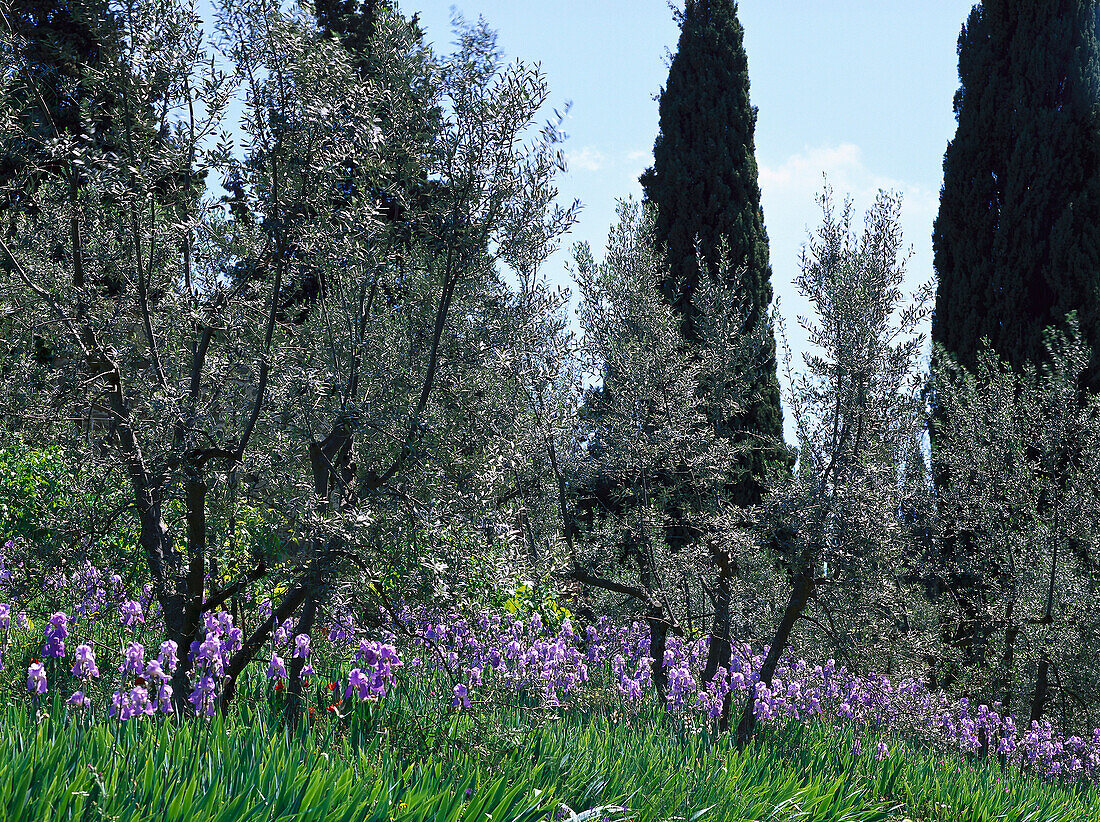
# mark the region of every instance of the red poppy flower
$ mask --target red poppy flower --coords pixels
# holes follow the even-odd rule
[[[331,682],[327,684],[327,687],[330,692],[335,690],[337,686],[337,683]]]
[[[284,687],[283,682],[282,680],[278,680],[275,685],[275,690],[278,691],[282,691]]]

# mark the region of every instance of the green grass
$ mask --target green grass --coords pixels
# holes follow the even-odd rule
[[[111,724],[69,722],[58,704],[35,718],[26,708],[0,708],[0,820],[349,820],[492,820],[498,822],[548,819],[563,804],[584,820],[822,820],[936,820],[1034,822],[1041,820],[1100,820],[1100,798],[1094,788],[1047,783],[1029,775],[1004,771],[994,762],[967,762],[887,739],[892,756],[882,763],[873,759],[874,740],[863,740],[865,754],[851,756],[852,730],[816,725],[767,730],[743,753],[705,732],[691,732],[651,711],[613,722],[603,710],[556,716],[523,708],[500,707],[481,716],[438,712],[416,691],[393,697],[384,708],[359,704],[345,720],[329,715],[309,729],[287,730],[263,701],[243,700],[241,710],[227,721]]]
[[[538,695],[501,689],[471,711],[457,712],[447,706],[450,682],[425,673],[402,675],[383,704],[340,705],[341,716],[325,710],[338,696],[324,686],[347,666],[323,670],[307,697],[315,720],[291,730],[281,721],[286,697],[273,691],[262,660],[244,673],[231,716],[208,721],[141,720],[122,725],[101,716],[81,718],[67,711],[62,701],[78,683],[66,677],[67,666],[51,663],[51,690],[36,714],[27,705],[21,666],[13,662],[3,674],[11,701],[0,705],[0,820],[144,821],[149,820],[326,820],[530,822],[555,818],[575,822],[562,805],[584,822],[628,820],[827,822],[985,822],[1100,821],[1100,791],[1090,786],[1051,783],[988,760],[966,760],[895,738],[883,738],[892,754],[882,763],[873,757],[877,737],[862,738],[863,754],[852,756],[853,729],[840,722],[765,728],[744,753],[701,726],[694,729],[658,710],[653,699],[639,710],[624,708],[614,690],[595,683],[573,707],[559,712],[538,708]],[[117,625],[96,624],[103,643],[118,646]],[[94,687],[103,695],[118,684],[108,674]],[[38,640],[13,652],[32,653]]]

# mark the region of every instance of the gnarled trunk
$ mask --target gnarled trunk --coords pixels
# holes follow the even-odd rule
[[[715,611],[709,639],[708,655],[702,676],[702,683],[708,683],[713,680],[719,667],[729,668],[731,656],[731,601],[730,580],[724,575],[720,575],[713,597]]]
[[[236,652],[225,667],[223,684],[220,699],[220,707],[224,716],[235,695],[236,683],[247,664],[253,660],[272,632],[276,624],[280,624],[293,615],[302,604],[309,594],[308,580],[319,571],[319,560],[314,560],[310,567],[299,581],[263,624],[258,627],[243,644],[240,650]]]
[[[1030,706],[1030,721],[1039,721],[1044,714],[1049,694],[1049,677],[1050,661],[1045,649],[1040,657],[1034,690]]]
[[[187,617],[189,599],[178,567],[177,556],[166,524],[163,519],[161,502],[148,494],[138,494],[139,540],[146,556],[153,581],[155,596],[161,607],[167,639],[177,643],[180,661],[172,676],[173,706],[177,716],[182,716],[188,707],[187,698],[190,686],[188,653],[192,636]]]
[[[788,643],[789,637],[795,623],[804,610],[815,590],[816,584],[811,570],[805,568],[795,578],[789,600],[771,643],[768,654],[760,672],[759,681],[770,687],[772,679],[779,660]],[[737,730],[737,745],[741,749],[747,744],[755,728],[755,688],[751,688]],[[725,730],[726,720],[724,711],[722,730]]]
[[[295,725],[300,718],[304,701],[303,694],[302,671],[307,660],[303,657],[292,657],[289,672],[289,680],[287,690],[287,698],[286,717],[288,724]],[[311,638],[318,608],[318,593],[315,587],[307,596],[303,605],[302,614],[294,630],[294,636],[305,635]]]
[[[666,705],[668,678],[664,662],[664,657],[667,644],[667,637],[668,625],[662,608],[657,607],[650,611],[647,621],[650,632],[650,655],[653,659],[652,668],[652,677],[654,686],[662,706]]]
[[[1002,702],[1005,712],[1013,713],[1012,706],[1015,696],[1014,666],[1015,662],[1015,644],[1020,631],[1019,627],[1010,623],[1005,630],[1005,645],[1000,666],[1003,678],[1002,687],[1003,695]]]
[[[203,611],[205,588],[207,523],[205,510],[207,489],[200,467],[193,465],[188,468],[185,484],[185,513],[187,533],[187,567],[173,576],[178,580],[173,600],[181,613],[175,620],[175,626],[168,629],[168,637],[178,644],[179,661],[172,680],[174,706],[178,715],[189,707],[186,698],[191,687],[191,672],[193,664],[190,652],[193,643],[202,641]]]

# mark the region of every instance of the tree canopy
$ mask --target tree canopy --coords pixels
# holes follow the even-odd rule
[[[1082,336],[1094,350],[1083,380],[1093,390],[1100,389],[1100,236],[1100,26],[1095,0],[986,0],[973,8],[958,41],[960,86],[953,102],[959,127],[944,156],[944,182],[933,236],[934,264],[939,280],[931,337],[970,369],[975,368],[982,338],[989,338],[993,350],[1016,368],[1042,357],[1045,327],[1062,324],[1068,312],[1077,311]]]
[[[768,243],[761,206],[754,143],[756,109],[750,103],[747,59],[736,4],[730,0],[689,0],[679,18],[681,30],[677,52],[671,63],[667,83],[660,96],[660,130],[654,146],[654,165],[641,177],[646,199],[656,206],[655,238],[666,258],[667,268],[660,285],[666,300],[677,309],[686,340],[695,339],[699,308],[694,298],[702,276],[729,278],[733,291],[747,301],[746,328],[766,320],[772,296]],[[778,441],[782,440],[782,414],[776,368],[774,337],[766,333],[750,366],[752,399],[740,414],[722,422],[730,432],[748,432]],[[760,500],[765,460],[759,451],[751,456],[747,475],[731,489],[732,497],[747,505]]]

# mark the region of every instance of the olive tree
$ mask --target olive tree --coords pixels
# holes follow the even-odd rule
[[[1058,700],[1064,725],[1071,719],[1093,721],[1096,712],[1094,658],[1099,631],[1094,606],[1100,567],[1100,400],[1081,389],[1090,354],[1071,319],[1068,331],[1047,331],[1047,359],[1016,372],[986,347],[971,374],[944,355],[935,376],[937,397],[946,413],[938,427],[934,467],[946,481],[936,498],[942,540],[966,539],[967,553],[951,552],[943,558],[945,580],[970,579],[966,591],[978,593],[952,612],[955,620],[973,620],[977,657],[988,664],[968,672],[967,688],[1003,705],[1005,710],[1040,720]]]
[[[654,685],[663,696],[665,684],[664,653],[668,632],[685,633],[685,620],[700,617],[691,606],[720,587],[717,604],[726,606],[712,635],[726,638],[726,660],[719,660],[721,643],[713,642],[715,665],[728,664],[728,579],[721,562],[730,563],[727,544],[715,525],[728,507],[726,490],[734,479],[740,445],[720,435],[713,420],[726,419],[744,403],[752,338],[760,329],[745,330],[746,307],[737,302],[727,277],[702,284],[697,298],[708,307],[696,347],[685,347],[673,310],[662,301],[657,286],[664,264],[653,242],[653,216],[651,208],[624,201],[619,207],[619,222],[610,232],[604,261],[596,263],[586,245],[576,247],[576,277],[581,294],[579,317],[584,333],[579,349],[587,372],[600,384],[587,392],[574,439],[573,485],[590,490],[564,511],[571,563],[568,576],[576,582],[626,597],[639,605],[649,625]],[[682,518],[670,515],[670,494],[692,488],[693,538],[669,540],[669,532]],[[561,493],[561,506],[569,506],[569,494]],[[699,385],[713,386],[700,396]]]
[[[507,418],[496,363],[524,340],[512,333],[513,320],[539,307],[510,290],[501,269],[533,270],[572,219],[573,210],[550,208],[561,134],[552,123],[533,144],[520,141],[547,94],[543,76],[520,64],[505,68],[486,25],[460,27],[460,50],[449,60],[434,57],[409,23],[388,9],[381,16],[369,81],[341,42],[324,36],[306,11],[257,0],[229,0],[218,8],[216,44],[204,37],[193,7],[171,0],[141,0],[116,9],[124,37],[104,80],[126,104],[108,120],[87,118],[115,132],[111,140],[87,141],[62,136],[36,147],[34,133],[21,137],[50,162],[6,219],[0,301],[13,333],[24,340],[16,391],[5,398],[7,412],[37,419],[41,432],[126,472],[141,550],[170,638],[186,649],[200,635],[203,614],[231,601],[263,576],[279,575],[283,594],[227,666],[223,706],[232,698],[236,678],[277,624],[300,612],[299,627],[308,633],[317,609],[352,568],[363,588],[401,523],[483,514],[483,506],[465,502],[466,490],[496,476],[493,459],[508,431],[475,424],[480,413]],[[387,168],[387,142],[414,148],[427,177],[417,234],[396,242],[376,203],[379,187],[400,176]],[[218,571],[215,533],[233,536],[241,499],[272,515],[259,525],[278,536]],[[184,654],[173,683],[179,710],[185,707],[191,663]],[[87,181],[75,190],[49,168],[83,168]],[[10,134],[22,126],[6,105],[0,127]],[[235,130],[228,120],[236,99],[244,111]]]
[[[60,178],[40,180],[37,190],[8,213],[9,233],[0,247],[5,257],[3,299],[25,341],[35,336],[48,353],[43,362],[27,361],[26,391],[18,412],[54,422],[61,437],[75,433],[62,422],[70,419],[92,433],[84,447],[97,448],[126,469],[142,550],[170,638],[186,648],[195,634],[203,604],[206,478],[212,462],[236,463],[245,458],[263,402],[274,338],[273,307],[280,283],[253,283],[231,292],[221,284],[224,226],[202,189],[204,176],[224,163],[229,151],[214,141],[234,88],[230,77],[202,60],[206,54],[193,11],[179,4],[137,3],[119,11],[122,36],[115,61],[105,68],[106,82],[126,104],[103,127],[113,130],[112,140],[90,142],[58,135],[48,146],[34,146],[35,134],[22,135],[38,156],[59,156],[67,161],[50,166],[84,168],[85,184],[75,189]],[[182,534],[168,524],[166,506],[175,494],[187,501]],[[178,701],[185,695],[186,665],[173,681]],[[19,130],[18,120],[5,119],[4,130]],[[272,245],[271,258],[286,254]]]
[[[406,242],[379,253],[369,199],[333,204],[325,222],[341,226],[338,243],[314,242],[303,255],[324,274],[318,302],[298,330],[295,383],[282,400],[280,437],[299,442],[311,465],[308,487],[283,491],[287,498],[313,493],[312,526],[320,563],[314,579],[300,586],[305,607],[299,628],[308,634],[318,601],[341,564],[354,571],[359,594],[365,582],[398,573],[432,555],[431,541],[481,531],[491,543],[507,514],[501,510],[515,494],[517,409],[531,352],[542,346],[548,318],[556,310],[537,287],[537,269],[573,220],[576,206],[556,207],[553,176],[562,166],[559,124],[551,122],[531,141],[524,136],[549,96],[544,75],[521,63],[503,65],[493,32],[482,22],[470,25],[458,22],[458,50],[422,81],[434,92],[428,98],[439,115],[435,136],[418,160],[428,177],[429,198],[406,205],[406,219],[419,228]],[[479,571],[475,557],[436,557],[439,570],[458,561],[466,575]]]
[[[833,634],[841,647],[852,645],[840,632],[864,638],[875,621],[905,622],[904,602],[899,595],[900,579],[912,557],[911,535],[899,515],[905,501],[904,467],[922,422],[920,359],[925,342],[918,325],[926,318],[930,286],[923,287],[908,301],[902,293],[906,264],[899,225],[900,199],[881,191],[866,218],[863,232],[857,235],[852,226],[852,205],[847,200],[838,217],[828,188],[821,198],[824,222],[804,250],[796,287],[813,308],[814,316],[800,319],[812,347],[804,356],[804,370],[795,375],[788,346],[784,358],[790,409],[798,437],[798,459],[790,481],[774,490],[764,503],[762,537],[789,577],[789,596],[769,644],[759,681],[768,686],[799,618],[814,618],[820,630]],[[738,726],[738,742],[744,745],[754,728],[754,695],[750,695]],[[838,606],[843,606],[844,624],[833,618]],[[819,613],[813,616],[806,609],[813,603]]]

